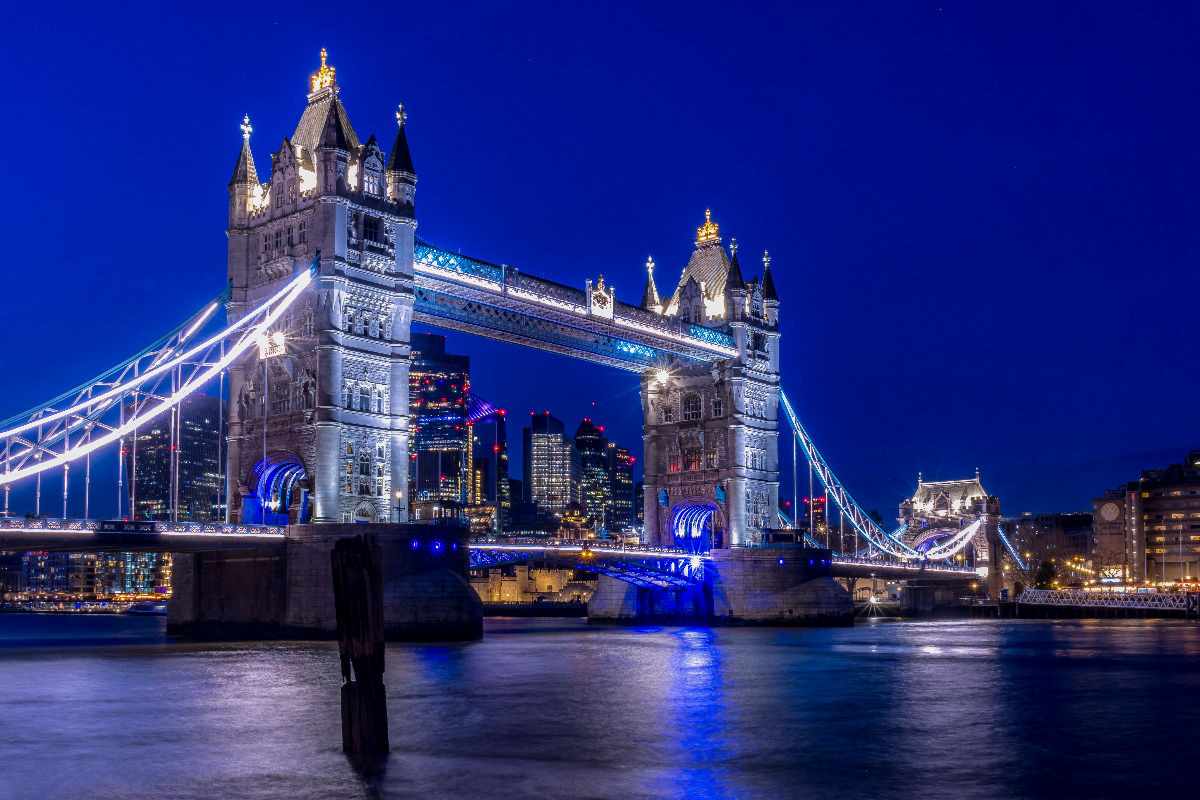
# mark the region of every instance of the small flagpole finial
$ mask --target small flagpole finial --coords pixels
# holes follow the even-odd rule
[[[245,115],[243,121],[240,127],[245,142],[248,142],[253,129],[250,123],[248,115]]]
[[[768,251],[764,249],[763,259],[764,269],[769,269],[771,258]]]
[[[399,103],[395,116],[399,127],[403,127],[407,118],[407,113],[405,112],[403,103]]]

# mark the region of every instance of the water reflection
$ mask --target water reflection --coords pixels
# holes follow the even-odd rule
[[[1016,621],[880,624],[833,630],[610,628],[560,620],[489,620],[485,640],[470,644],[389,646],[386,676],[393,755],[377,764],[350,763],[340,751],[337,650],[330,643],[171,644],[152,628],[107,627],[98,640],[145,641],[140,646],[78,646],[89,638],[86,620],[24,622],[0,616],[0,797],[496,798],[853,797],[1060,797],[1138,795],[1150,764],[1160,790],[1190,786],[1188,759],[1163,760],[1162,753],[1177,753],[1200,717],[1192,702],[1200,686],[1193,659],[1200,654],[1200,629],[1191,624],[1156,621],[1065,622]],[[30,647],[30,623],[45,635],[54,624],[71,647]]]

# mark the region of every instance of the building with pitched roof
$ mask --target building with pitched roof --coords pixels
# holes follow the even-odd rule
[[[282,138],[264,182],[252,156],[250,119],[242,121],[243,140],[229,187],[228,273],[233,295],[226,309],[231,323],[241,318],[320,257],[317,276],[271,334],[281,345],[231,366],[227,467],[232,518],[268,514],[297,521],[335,522],[403,520],[407,518],[409,360],[409,324],[412,319],[415,173],[407,139],[403,106],[395,113],[398,125],[390,153],[385,153],[373,135],[362,143],[340,98],[335,70],[322,49],[320,68],[310,76],[305,106],[292,136]]]
[[[646,538],[651,543],[699,550],[757,543],[763,528],[772,527],[778,502],[779,301],[770,274],[770,256],[764,251],[762,281],[745,279],[734,239],[727,254],[710,212],[706,211],[690,256],[669,296],[660,295],[654,278],[655,262],[649,259],[642,308],[697,336],[728,334],[736,345],[736,355],[708,364],[668,363],[643,375],[644,462],[643,509]]]

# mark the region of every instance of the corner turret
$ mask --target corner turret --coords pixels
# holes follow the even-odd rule
[[[647,279],[643,295],[641,306],[644,309],[660,314],[662,310],[661,301],[654,280],[653,274],[655,265],[653,261],[652,257],[648,257],[646,264],[647,274]]]
[[[405,130],[407,115],[401,102],[395,114],[398,125],[398,129],[387,164],[387,175],[389,199],[399,204],[403,213],[410,217],[414,215],[416,175],[411,156]]]
[[[230,193],[229,222],[231,227],[240,222],[244,222],[248,211],[250,199],[259,185],[255,163],[249,144],[250,135],[253,131],[247,114],[241,126],[243,142],[228,189]]]
[[[779,300],[770,271],[771,258],[768,251],[764,250],[763,258],[764,270],[762,284],[762,294],[764,309],[764,316],[768,324],[774,325],[778,324],[778,314]]]

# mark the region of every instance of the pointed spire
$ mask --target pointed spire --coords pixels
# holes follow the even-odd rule
[[[257,184],[258,182],[256,169],[249,143],[250,135],[253,130],[246,114],[240,127],[242,132],[243,144],[229,185],[231,189],[234,185]]]
[[[643,295],[642,308],[650,310],[658,311],[661,303],[653,277],[653,273],[655,265],[651,257],[649,257],[646,263],[647,275],[647,280]]]
[[[406,172],[415,175],[415,170],[413,165],[405,131],[405,122],[407,118],[403,103],[400,103],[395,114],[398,125],[398,130],[387,166],[388,171],[399,172]]]
[[[741,272],[737,254],[737,250],[736,239],[731,239],[731,257],[727,274],[725,286],[726,291],[746,291],[746,285]]]
[[[764,270],[762,285],[762,291],[764,300],[769,300],[778,301],[778,296],[772,279],[769,270],[771,258],[768,251],[764,250],[763,260]]]

